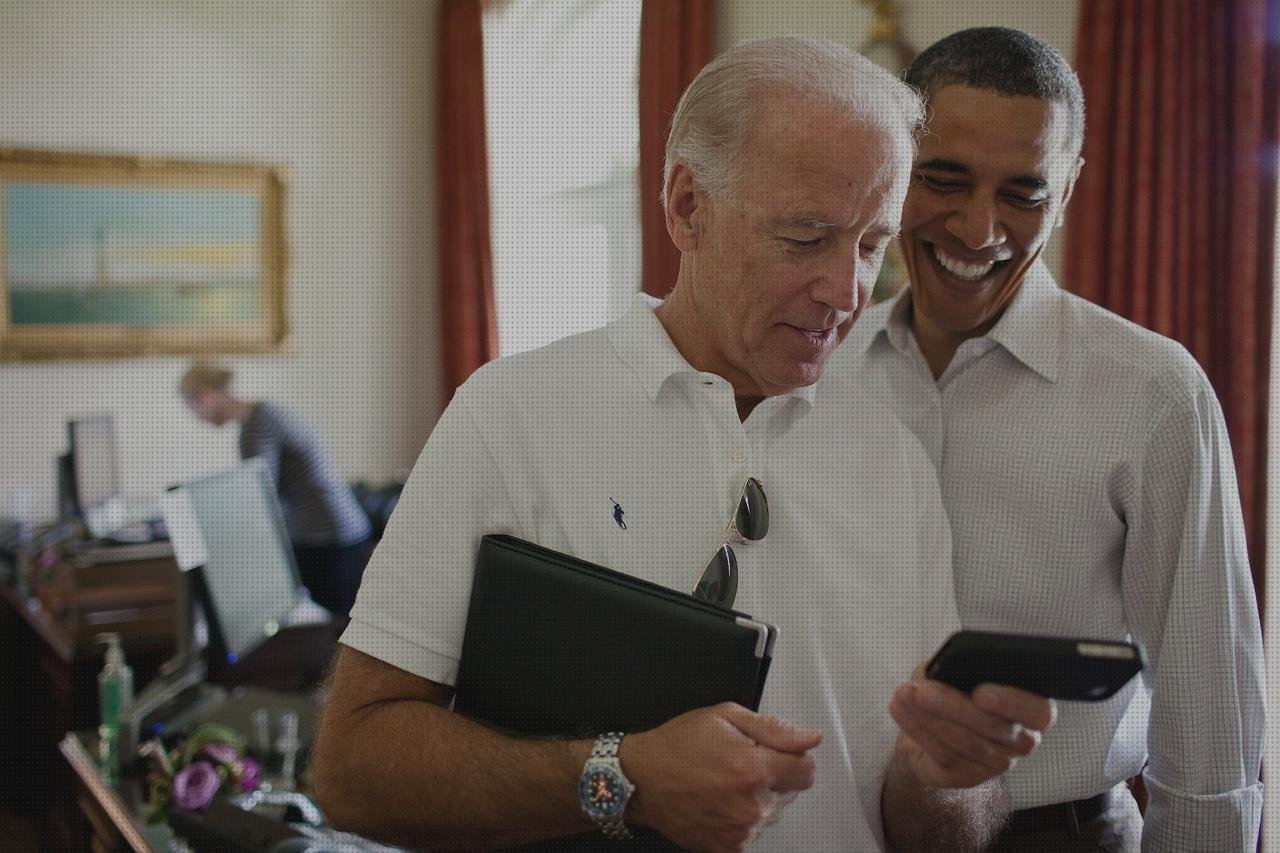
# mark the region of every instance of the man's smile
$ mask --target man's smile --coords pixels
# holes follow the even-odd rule
[[[967,260],[949,252],[937,244],[925,242],[925,247],[935,263],[936,268],[965,284],[972,285],[982,283],[1004,267],[1013,255],[1009,249],[999,249],[993,256],[983,259],[971,259]]]

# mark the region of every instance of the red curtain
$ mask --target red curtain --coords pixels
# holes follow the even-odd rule
[[[1233,446],[1258,600],[1263,601],[1267,416],[1275,241],[1277,109],[1280,104],[1279,0],[1083,0],[1080,10],[1077,65],[1086,100],[1088,123],[1084,153],[1086,163],[1067,215],[1066,287],[1138,323],[1181,342],[1202,365],[1221,400]]]
[[[476,369],[499,354],[490,247],[489,183],[487,161],[481,0],[445,0],[441,5],[438,54],[436,116],[440,338],[442,350],[444,404],[448,403],[457,387]]]
[[[663,212],[657,200],[661,187],[666,138],[680,94],[709,60],[711,52],[712,0],[644,0],[641,13],[639,52],[639,168],[643,262],[642,290],[650,295],[665,297],[676,282],[680,255],[667,233]]]

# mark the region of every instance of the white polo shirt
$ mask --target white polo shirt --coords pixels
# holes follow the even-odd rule
[[[950,539],[934,474],[923,449],[895,418],[861,399],[852,384],[825,384],[766,399],[741,423],[728,381],[694,369],[682,358],[653,312],[654,303],[643,298],[623,318],[608,326],[485,366],[458,391],[425,447],[364,578],[343,643],[435,682],[454,683],[464,630],[473,566],[481,535],[504,532],[682,591],[690,591],[719,545],[745,479],[754,476],[764,484],[770,511],[770,530],[762,542],[735,545],[741,575],[735,608],[776,625],[780,634],[760,711],[826,732],[815,754],[818,780],[757,843],[758,850],[875,850],[881,845],[880,788],[897,729],[887,711],[891,692],[958,626],[950,566]]]

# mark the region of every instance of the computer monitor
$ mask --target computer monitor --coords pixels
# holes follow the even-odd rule
[[[74,456],[69,452],[57,457],[56,471],[57,491],[58,523],[65,523],[70,522],[80,517],[80,513],[76,489],[74,462]]]
[[[94,536],[103,538],[124,524],[114,417],[109,414],[70,420],[67,425],[70,463],[69,470],[60,469],[60,487],[64,477],[67,481],[65,506],[81,518]]]
[[[189,495],[191,511],[204,548],[204,561],[197,578],[198,593],[206,612],[211,651],[224,655],[228,663],[235,663],[274,634],[305,598],[270,473],[262,459],[251,459],[225,472],[177,487]]]

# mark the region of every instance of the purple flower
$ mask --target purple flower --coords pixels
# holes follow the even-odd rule
[[[206,756],[216,764],[233,764],[239,757],[239,752],[234,745],[223,743],[208,743],[200,748],[199,754]]]
[[[205,761],[196,761],[177,772],[172,782],[171,795],[172,802],[182,808],[192,810],[202,809],[209,804],[220,785],[221,781],[213,765]]]
[[[242,792],[248,793],[255,790],[260,786],[262,774],[261,766],[257,760],[251,757],[246,757],[240,761],[235,773],[236,778]]]

